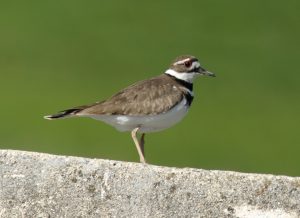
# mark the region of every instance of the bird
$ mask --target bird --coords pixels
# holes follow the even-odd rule
[[[215,74],[204,69],[197,58],[191,55],[181,55],[174,60],[166,71],[162,74],[152,78],[137,82],[121,90],[106,100],[101,101],[91,104],[79,106],[64,110],[52,115],[43,116],[45,119],[52,120],[75,117],[89,117],[106,123],[114,127],[118,130],[131,132],[131,136],[138,152],[141,163],[146,163],[144,146],[145,144],[145,134],[164,130],[178,123],[187,113],[194,99],[193,85],[194,79],[200,76],[208,76],[215,77]],[[142,135],[139,138],[138,133]]]

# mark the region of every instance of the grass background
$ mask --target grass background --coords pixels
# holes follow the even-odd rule
[[[299,70],[300,54],[299,1],[291,0],[285,3],[281,1],[215,1],[94,1],[39,1],[32,1],[1,1],[0,6],[0,96],[1,100],[0,123],[0,149],[18,149],[59,154],[133,161],[138,161],[138,156],[129,133],[118,133],[111,127],[91,119],[70,119],[49,122],[41,118],[45,115],[74,106],[93,102],[104,99],[133,82],[160,74],[167,68],[172,59],[181,54],[191,54],[197,56],[204,67],[217,74],[217,78],[199,78],[195,84],[196,97],[188,116],[179,124],[163,132],[146,135],[146,151],[148,162],[159,165],[242,171],[250,172],[282,174],[300,176],[300,95],[300,74]]]

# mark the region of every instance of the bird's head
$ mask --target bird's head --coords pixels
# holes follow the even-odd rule
[[[197,58],[193,56],[189,55],[183,55],[185,56],[180,56],[175,59],[171,64],[169,68],[165,73],[172,76],[177,78],[178,79],[183,80],[187,82],[192,83],[195,78],[202,75],[215,77],[215,74],[208,71],[201,67],[201,66]]]

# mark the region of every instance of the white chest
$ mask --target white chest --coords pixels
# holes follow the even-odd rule
[[[187,103],[184,98],[179,104],[174,107],[169,111],[162,114],[157,115],[141,116],[134,116],[114,115],[110,116],[106,115],[92,115],[91,118],[95,119],[100,120],[114,127],[120,131],[130,131],[135,128],[140,127],[139,132],[143,133],[160,131],[168,128],[179,122],[186,114],[189,108],[186,103]]]

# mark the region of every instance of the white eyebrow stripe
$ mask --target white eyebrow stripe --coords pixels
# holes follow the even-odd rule
[[[201,66],[199,62],[198,61],[194,61],[192,64],[192,67],[191,65],[190,69],[197,68]],[[179,61],[175,62],[174,65],[179,65],[184,63],[189,60],[191,59],[189,58]]]
[[[186,58],[186,59],[175,62],[174,65],[179,65],[184,63],[189,60],[190,60],[190,58]]]

